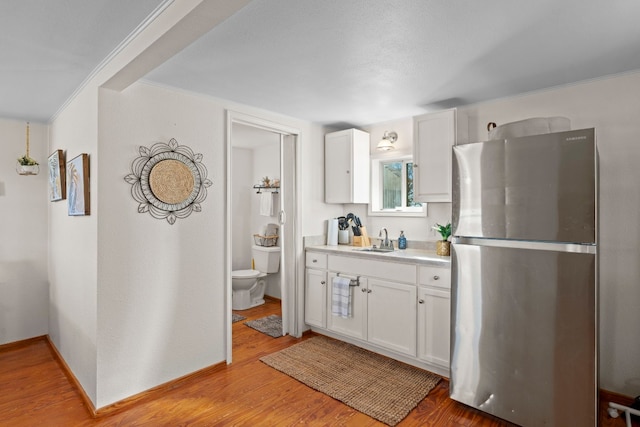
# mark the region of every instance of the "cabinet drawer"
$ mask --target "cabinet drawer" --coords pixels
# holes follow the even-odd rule
[[[452,288],[451,287],[451,281],[450,268],[446,267],[423,266],[419,266],[419,284],[424,285],[448,289]]]
[[[380,278],[398,282],[402,282],[415,284],[417,279],[417,266],[413,265],[365,259],[353,257],[329,255],[328,260],[329,270],[342,273],[356,275],[361,275]]]
[[[320,269],[327,269],[327,254],[320,253],[316,252],[306,252],[306,267]]]

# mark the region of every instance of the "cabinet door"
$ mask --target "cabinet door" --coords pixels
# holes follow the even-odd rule
[[[455,142],[455,118],[456,110],[452,109],[436,113],[426,114],[414,118],[414,199],[422,202],[451,202],[451,171],[452,147]]]
[[[416,306],[417,294],[417,289],[415,285],[403,284],[369,278],[368,283],[368,341],[383,347],[412,356],[416,357],[416,342],[417,310]]]
[[[309,325],[326,328],[327,287],[327,274],[325,270],[306,269],[305,286],[305,322]]]
[[[370,139],[368,133],[355,129],[350,129],[342,131],[325,134],[325,203],[369,203],[370,195]]]
[[[425,287],[419,287],[418,314],[418,357],[421,359],[447,369],[449,368],[450,345],[450,291],[442,289],[438,289]]]
[[[343,335],[360,339],[366,340],[367,302],[367,279],[359,277],[359,286],[355,286],[351,287],[352,317],[344,318],[332,314],[332,283],[333,279],[337,275],[334,273],[329,273],[329,284],[327,294],[327,328],[332,331]],[[345,277],[356,280],[358,276],[352,276],[341,274],[340,277]]]
[[[352,156],[352,138],[350,133],[340,132],[325,135],[325,203],[350,203],[352,199],[353,179],[351,160]]]

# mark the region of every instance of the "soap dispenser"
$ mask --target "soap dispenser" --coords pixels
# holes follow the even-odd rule
[[[406,249],[407,242],[403,231],[402,230],[398,239],[398,249]]]

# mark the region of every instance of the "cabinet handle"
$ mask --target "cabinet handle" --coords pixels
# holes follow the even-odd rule
[[[362,288],[361,291],[361,292],[365,293],[363,292],[367,292],[367,289],[366,288]]]
[[[321,281],[321,284],[324,285],[327,283],[325,281]]]
[[[417,302],[420,304],[424,304],[424,300],[422,299],[421,299]]]
[[[417,168],[418,166],[419,165],[414,163],[413,166],[413,168]]]
[[[434,276],[433,277],[434,280],[439,280],[440,278],[440,277],[436,275]]]
[[[371,289],[367,289],[367,293],[372,293],[372,290]]]
[[[317,259],[313,259],[312,261],[313,263],[317,263],[319,261]]]
[[[349,174],[350,172],[351,171],[347,170],[346,173]]]

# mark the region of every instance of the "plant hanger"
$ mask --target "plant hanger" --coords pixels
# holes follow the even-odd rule
[[[26,154],[23,156],[17,159],[16,171],[20,175],[37,175],[39,172],[39,163],[35,160],[30,157],[29,148],[30,150],[29,131],[29,122],[27,122],[26,129]]]

